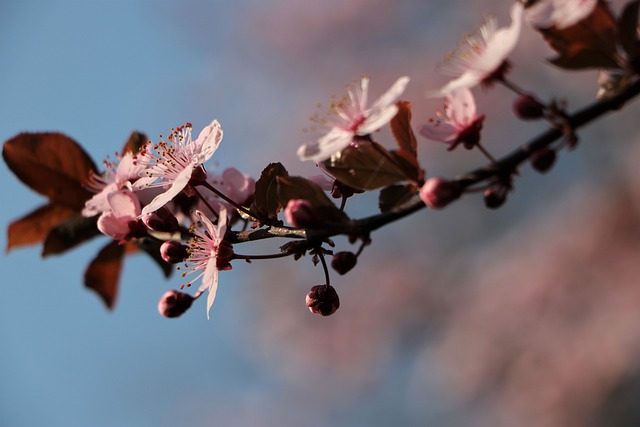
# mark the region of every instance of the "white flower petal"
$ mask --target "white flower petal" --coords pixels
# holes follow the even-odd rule
[[[113,239],[120,240],[126,237],[129,232],[128,220],[123,220],[115,216],[112,211],[108,211],[101,214],[97,221],[97,227],[101,233],[113,238]]]
[[[181,171],[172,183],[169,189],[155,197],[151,202],[142,209],[141,215],[145,215],[149,213],[154,212],[169,202],[185,188],[189,181],[196,165],[192,163],[191,167],[187,167]]]
[[[426,97],[442,97],[455,90],[463,88],[469,88],[474,86],[478,84],[482,80],[483,76],[475,70],[471,70],[466,72],[457,78],[449,82],[439,90],[431,92],[427,92]]]
[[[452,91],[446,96],[447,103],[447,116],[451,122],[460,127],[467,127],[476,117],[476,104],[472,92],[467,88],[463,88]]]
[[[341,151],[350,145],[354,135],[353,132],[348,131],[338,128],[332,128],[328,133],[317,140],[302,145],[297,151],[298,157],[302,160],[312,160],[316,162],[320,162],[329,158],[334,153]]]
[[[371,107],[371,110],[381,109],[385,107],[395,103],[397,99],[404,91],[410,79],[406,75],[398,79],[391,87],[391,88],[375,101]]]
[[[441,122],[435,124],[429,124],[424,126],[419,130],[420,134],[428,139],[441,142],[450,142],[454,140],[457,136],[457,131],[455,127],[449,123]]]
[[[214,302],[217,293],[218,283],[218,271],[216,265],[216,261],[215,257],[210,260],[205,269],[204,275],[203,276],[201,288],[205,286],[208,292],[207,299],[207,319],[210,319],[210,310]]]
[[[110,193],[107,198],[110,208],[116,218],[124,218],[135,219],[141,212],[140,203],[137,196],[132,192],[128,190],[124,190]]]
[[[378,130],[391,121],[398,111],[398,108],[396,104],[391,104],[384,108],[375,110],[371,112],[371,114],[365,121],[357,130],[357,134],[361,136],[368,135]]]
[[[194,143],[196,149],[200,149],[197,157],[198,163],[204,163],[211,158],[221,143],[223,137],[223,133],[220,124],[217,120],[214,120],[201,131],[197,139]]]

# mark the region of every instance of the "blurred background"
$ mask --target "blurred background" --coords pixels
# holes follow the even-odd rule
[[[155,308],[160,295],[181,283],[178,274],[166,281],[157,267],[142,254],[126,258],[116,310],[109,313],[95,294],[82,287],[83,270],[107,239],[99,239],[61,256],[41,260],[39,247],[12,250],[0,257],[3,308],[0,312],[0,426],[51,426],[387,426],[635,426],[640,424],[640,238],[640,177],[636,103],[580,131],[580,145],[572,152],[561,151],[556,168],[543,176],[524,165],[506,205],[495,212],[485,209],[480,196],[471,195],[442,211],[423,211],[377,232],[352,273],[332,278],[341,298],[341,310],[327,319],[311,315],[303,303],[309,288],[325,279],[309,258],[240,264],[220,275],[220,290],[209,322],[201,302],[178,320],[163,319]],[[344,85],[364,74],[370,76],[372,100],[404,74],[412,78],[403,99],[413,102],[415,129],[442,107],[442,100],[426,99],[423,94],[447,81],[433,70],[441,58],[482,22],[485,11],[497,16],[501,27],[509,24],[509,1],[370,0],[167,1],[4,0],[0,5],[0,139],[6,140],[22,131],[61,131],[78,141],[98,163],[118,151],[132,130],[144,131],[152,139],[189,120],[197,131],[217,117],[226,135],[215,158],[220,169],[233,166],[257,178],[267,162],[282,161],[292,174],[316,175],[315,165],[296,160],[295,149],[312,136],[303,132],[317,106],[342,93]],[[539,36],[526,26],[513,56],[512,79],[544,99],[565,98],[571,110],[594,100],[596,72],[564,73],[544,63],[551,54]],[[488,92],[475,91],[479,112],[487,115],[482,141],[498,157],[545,129],[543,124],[518,122],[510,113],[511,94],[499,86]],[[455,176],[486,162],[478,152],[447,152],[444,145],[420,140],[419,154],[428,175]],[[2,162],[0,169],[0,225],[5,226],[45,202],[22,185]],[[350,200],[347,211],[356,218],[376,212],[376,194]],[[243,247],[242,253],[272,252],[278,241]],[[379,142],[391,148],[389,133],[381,132]],[[349,243],[338,238],[339,249],[348,250]],[[6,233],[1,233],[0,246],[6,247]],[[612,1],[616,11],[626,2]]]

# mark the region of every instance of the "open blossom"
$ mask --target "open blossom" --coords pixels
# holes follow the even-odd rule
[[[593,12],[599,0],[540,0],[527,9],[526,20],[532,27],[544,29],[554,27],[560,30],[572,26],[585,18]]]
[[[131,187],[131,182],[137,180],[143,167],[135,162],[132,152],[128,152],[120,158],[118,162],[105,161],[105,172],[100,176],[92,174],[86,185],[88,189],[97,193],[86,202],[83,210],[82,215],[86,217],[91,217],[111,209],[108,202],[108,195],[125,187]]]
[[[498,29],[496,19],[491,17],[482,25],[476,35],[471,35],[464,39],[458,49],[447,56],[444,63],[440,66],[439,70],[444,73],[456,77],[440,89],[427,95],[435,97],[443,96],[456,89],[472,87],[482,82],[486,82],[504,66],[506,58],[514,48],[519,37],[521,29],[523,10],[523,6],[520,2],[516,2],[511,9],[512,22],[510,26]]]
[[[466,88],[461,88],[451,92],[445,97],[444,118],[439,111],[435,119],[430,119],[427,125],[423,126],[420,130],[421,135],[429,139],[450,144],[449,150],[454,149],[457,145],[461,143],[467,148],[472,148],[479,142],[480,136],[480,132],[484,119],[484,115],[478,116],[476,113],[476,106],[474,98],[470,90]]]
[[[195,171],[200,169],[203,164],[210,159],[219,146],[223,136],[223,132],[218,121],[214,120],[202,130],[195,141],[191,138],[192,128],[190,122],[172,131],[167,142],[163,140],[152,146],[150,142],[142,149],[136,160],[145,167],[140,178],[135,184],[135,188],[140,189],[147,187],[162,187],[166,189],[141,210],[143,215],[153,212],[166,204],[187,187]]]
[[[342,151],[353,142],[354,138],[369,135],[386,125],[398,113],[398,108],[395,103],[397,99],[404,91],[409,81],[409,77],[401,77],[379,98],[369,107],[367,107],[369,77],[362,77],[358,85],[354,84],[347,87],[347,94],[338,100],[334,100],[331,102],[327,118],[317,119],[320,123],[329,127],[328,133],[316,140],[302,145],[297,151],[298,157],[302,160],[312,160],[316,162],[320,162],[330,158],[332,154]]]
[[[195,296],[196,297],[206,291],[208,292],[207,303],[207,318],[209,318],[209,311],[215,299],[218,285],[218,271],[231,269],[230,260],[233,252],[230,244],[224,240],[227,227],[227,210],[223,208],[220,210],[217,227],[200,211],[195,211],[195,218],[204,229],[197,227],[192,227],[192,232],[194,236],[189,245],[189,257],[186,261],[191,270],[182,275],[197,273],[199,274],[184,285],[189,286],[202,277],[201,284]]]
[[[107,202],[110,208],[104,211],[98,219],[97,224],[98,229],[104,234],[120,241],[124,240],[131,236],[136,234],[139,227],[144,228],[139,222],[138,217],[141,211],[140,203],[136,195],[133,191],[126,189],[112,192],[107,196]]]
[[[246,206],[250,204],[255,191],[255,180],[250,176],[243,173],[235,168],[231,167],[224,170],[221,175],[212,175],[208,177],[207,181],[214,187],[230,199],[239,205]],[[222,205],[227,209],[230,217],[229,223],[233,222],[233,217],[237,211],[235,207],[230,203],[224,200],[214,193],[208,193],[205,197],[209,206],[211,206],[217,213]],[[203,202],[201,206],[207,206]]]

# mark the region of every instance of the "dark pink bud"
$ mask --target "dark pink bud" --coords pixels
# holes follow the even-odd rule
[[[179,224],[176,218],[165,205],[156,211],[145,215],[142,218],[143,223],[150,229],[156,231],[173,233],[179,230]]]
[[[168,263],[174,264],[179,263],[185,260],[189,255],[188,251],[188,247],[176,241],[169,240],[161,244],[160,248],[160,252],[162,259]]]
[[[342,276],[355,267],[357,261],[357,257],[354,253],[347,251],[342,251],[334,254],[332,258],[331,265],[332,268]]]
[[[300,228],[316,228],[322,225],[323,222],[322,217],[314,206],[309,201],[302,199],[291,199],[285,208],[284,213],[287,220],[293,227]]]
[[[506,200],[510,187],[501,183],[497,183],[489,187],[484,191],[483,196],[486,207],[492,209],[496,209],[503,205]]]
[[[540,102],[531,95],[525,94],[518,97],[515,101],[513,105],[513,111],[516,116],[522,119],[528,120],[532,120],[539,119],[543,117],[545,112],[546,106]]]
[[[532,167],[537,171],[543,173],[547,172],[552,167],[555,162],[556,158],[556,152],[553,150],[548,148],[544,148],[535,152],[531,155],[530,160]]]
[[[440,209],[444,207],[461,196],[463,188],[457,181],[452,181],[437,177],[429,178],[421,188],[419,194],[422,201],[431,209]]]
[[[339,308],[340,304],[338,295],[335,289],[329,285],[317,285],[312,287],[306,298],[306,305],[312,313],[321,315],[322,316],[328,316],[334,313]]]
[[[190,308],[194,299],[191,295],[186,293],[170,290],[163,295],[158,305],[158,309],[161,315],[168,318],[173,318],[178,317]]]

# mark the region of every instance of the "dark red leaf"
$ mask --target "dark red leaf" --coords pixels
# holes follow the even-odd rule
[[[340,224],[349,220],[344,212],[339,209],[335,205],[327,196],[320,186],[302,177],[277,177],[278,187],[278,197],[282,206],[286,206],[290,199],[302,199],[307,201],[321,214],[323,221],[323,225],[332,224]]]
[[[92,171],[97,171],[94,163],[84,150],[72,139],[60,133],[22,133],[5,142],[3,146],[3,157],[8,166],[19,179],[33,190],[49,198],[51,202],[75,209],[81,209],[85,201],[93,195],[82,186]]]
[[[601,0],[596,6],[593,12],[581,21],[567,28],[559,29],[554,27],[540,30],[548,43],[559,55],[555,58],[551,59],[550,62],[560,67],[568,69],[601,68],[621,68],[617,61],[616,42],[617,25],[607,3]]]
[[[638,37],[638,16],[640,8],[640,0],[635,0],[627,4],[620,15],[618,22],[618,28],[620,44],[630,58],[635,58],[639,53],[640,47]]]
[[[255,190],[255,198],[251,210],[259,215],[263,216],[262,220],[276,218],[278,212],[281,208],[277,195],[278,187],[277,178],[289,176],[286,168],[280,163],[271,163],[262,172],[260,177],[256,183]]]
[[[397,114],[390,122],[391,129],[401,151],[408,153],[415,158],[417,154],[417,141],[410,124],[412,115],[411,110],[411,102],[400,101],[396,103],[399,109]]]
[[[117,241],[113,241],[105,246],[91,262],[85,272],[84,283],[86,287],[96,292],[104,302],[108,309],[113,309],[118,293],[118,285],[125,249],[125,245],[119,245]]]
[[[128,139],[123,148],[122,154],[129,152],[131,152],[135,154],[139,152],[140,148],[149,141],[146,134],[137,131],[133,131],[130,135]]]
[[[363,141],[356,146],[350,146],[323,163],[329,173],[342,182],[358,190],[371,190],[411,179],[413,178],[405,172],[391,153],[375,142]]]
[[[42,242],[49,233],[51,229],[68,219],[77,215],[76,211],[59,205],[47,204],[35,210],[29,214],[11,223],[8,228],[7,233],[7,243],[6,252],[8,252],[13,248],[36,244]]]
[[[388,212],[399,208],[406,204],[413,202],[415,200],[417,193],[406,186],[402,185],[394,185],[385,188],[380,192],[379,199],[379,208],[381,212]]]
[[[145,239],[140,239],[135,242],[131,242],[128,246],[127,253],[133,253],[137,249],[141,249],[150,256],[163,271],[165,277],[169,277],[174,270],[175,266],[164,261],[161,256],[160,247],[163,242],[161,240],[144,238]]]
[[[62,253],[92,238],[101,234],[97,228],[97,217],[87,218],[77,214],[75,216],[68,219],[51,229],[46,238],[44,243],[42,256],[45,257],[49,255]]]

